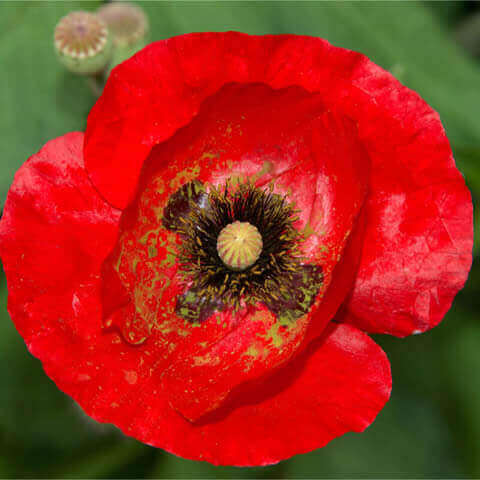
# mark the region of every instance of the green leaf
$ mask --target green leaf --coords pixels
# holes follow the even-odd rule
[[[453,149],[458,167],[465,174],[467,185],[471,190],[474,203],[476,208],[474,210],[474,246],[473,251],[476,257],[480,251],[480,212],[478,207],[478,203],[480,198],[480,148],[455,146]]]
[[[441,20],[444,24],[451,28],[452,27],[459,22],[460,19],[468,13],[468,7],[467,2],[464,2],[456,0],[444,0],[439,2],[435,2],[424,0],[423,1],[424,6],[431,10],[435,16]]]
[[[470,187],[476,196],[480,196],[480,147],[466,147],[455,145],[453,149],[458,167],[464,174]]]
[[[272,466],[265,467],[245,468],[214,466],[206,462],[202,462],[187,460],[181,458],[167,453],[160,453],[157,457],[157,461],[149,477],[152,479],[164,478],[187,479],[195,478],[196,479],[252,479],[275,478],[282,478],[284,470],[284,463]]]
[[[74,455],[73,458],[63,458],[58,461],[56,467],[49,476],[55,478],[83,479],[88,478],[142,478],[138,473],[138,469],[134,469],[131,476],[125,477],[121,474],[123,469],[128,469],[132,463],[142,463],[143,457],[149,454],[152,449],[134,440],[123,438],[121,440],[102,445],[93,452],[86,452],[82,455]]]
[[[462,21],[456,31],[456,38],[460,45],[462,45],[472,56],[476,57],[480,57],[480,12],[477,11],[475,14]]]
[[[296,456],[287,462],[287,478],[437,478],[441,476],[458,477],[463,475],[458,460],[451,452],[456,447],[450,434],[448,423],[435,406],[421,398],[413,392],[407,392],[397,383],[396,393],[371,427],[361,434],[351,433],[336,439],[325,447],[305,455]]]
[[[53,46],[53,36],[54,28],[59,19],[72,10],[91,9],[100,2],[35,2],[1,2],[0,7],[0,63],[1,67],[0,84],[0,130],[1,134],[0,149],[0,205],[3,205],[7,190],[13,179],[14,173],[27,158],[38,151],[48,140],[75,130],[84,130],[86,123],[86,117],[95,100],[84,79],[69,73],[57,62]]]
[[[459,446],[462,450],[462,454],[472,478],[480,477],[480,459],[478,447],[480,443],[480,374],[480,358],[479,354],[480,336],[480,330],[478,326],[478,313],[470,315],[469,322],[462,326],[449,344],[449,361],[445,365],[448,372],[447,380],[452,391],[451,408],[454,413],[454,427],[461,435]]]

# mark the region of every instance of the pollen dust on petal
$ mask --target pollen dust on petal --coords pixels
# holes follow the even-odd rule
[[[136,383],[137,381],[137,372],[130,370],[129,371],[125,370],[124,373],[125,379],[127,382],[128,383],[132,385]]]

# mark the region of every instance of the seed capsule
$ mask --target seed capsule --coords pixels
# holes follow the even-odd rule
[[[136,45],[140,42],[145,42],[145,38],[148,32],[148,20],[145,14],[141,8],[135,5],[125,2],[113,2],[103,6],[97,10],[97,15],[105,22],[113,36],[113,40],[116,47],[123,47],[136,46],[141,49],[144,45]]]
[[[66,68],[74,73],[85,74],[94,74],[103,70],[110,60],[112,53],[112,44],[109,32],[105,23],[94,14],[82,11],[76,11],[68,14],[59,21],[55,29],[54,36],[54,45],[59,58]]]
[[[217,241],[217,251],[220,258],[225,265],[229,268],[236,271],[244,270],[253,265],[259,259],[263,247],[263,243],[261,235],[255,226],[247,222],[242,222],[236,221],[224,227],[219,234]]]

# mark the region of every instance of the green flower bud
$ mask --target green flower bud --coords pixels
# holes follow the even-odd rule
[[[111,58],[113,52],[111,36],[105,23],[94,14],[82,11],[76,11],[68,14],[59,21],[55,29],[54,38],[54,43],[55,49],[62,64],[69,70],[75,73],[89,75],[101,72],[108,64]]]
[[[103,6],[97,10],[97,16],[104,21],[112,35],[114,46],[114,53],[110,67],[111,68],[129,58],[148,43],[147,39],[149,28],[148,18],[141,8],[130,3],[118,1],[109,3]]]

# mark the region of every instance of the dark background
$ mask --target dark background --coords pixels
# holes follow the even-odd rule
[[[219,468],[203,463],[184,460],[125,437],[112,426],[98,424],[89,418],[45,376],[39,362],[28,353],[6,312],[6,284],[2,274],[0,281],[0,477],[67,477],[225,478],[400,477],[480,477],[480,268],[475,263],[466,287],[457,298],[445,321],[431,332],[401,340],[384,336],[375,336],[391,360],[394,384],[392,398],[373,424],[364,434],[347,434],[318,451],[296,457],[272,467],[251,469]],[[476,201],[480,194],[480,9],[477,2],[402,3],[362,2],[294,2],[218,2],[158,2],[142,3],[150,19],[152,40],[193,31],[239,30],[250,33],[297,33],[324,37],[335,45],[363,52],[425,98],[440,113],[457,160]],[[17,168],[50,139],[73,130],[83,130],[94,99],[83,79],[66,72],[57,63],[51,42],[55,23],[71,9],[96,9],[97,2],[0,2],[0,207]]]

